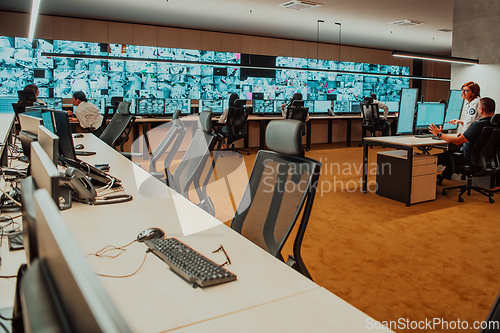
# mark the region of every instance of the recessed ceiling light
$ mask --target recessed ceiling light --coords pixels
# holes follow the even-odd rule
[[[389,24],[397,26],[414,26],[424,24],[426,23],[424,22],[414,20],[406,19],[404,20],[397,21],[393,22],[390,22]]]
[[[292,0],[279,5],[280,6],[291,9],[300,10],[305,10],[317,7],[322,6],[322,4],[308,1],[302,1]]]

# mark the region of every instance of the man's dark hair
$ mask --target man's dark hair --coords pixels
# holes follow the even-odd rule
[[[486,97],[482,98],[481,98],[479,102],[481,107],[483,108],[486,114],[493,114],[495,111],[496,105],[495,101],[492,98]]]
[[[75,100],[79,100],[85,102],[87,102],[88,101],[86,96],[84,92],[82,91],[78,91],[73,93],[73,96]]]
[[[377,100],[377,95],[375,93],[371,93],[373,94],[370,94],[370,97],[375,100]]]
[[[37,85],[33,84],[29,84],[25,86],[24,91],[32,91],[36,94],[38,92],[38,88]]]

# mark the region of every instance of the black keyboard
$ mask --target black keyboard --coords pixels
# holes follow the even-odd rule
[[[219,284],[236,280],[236,275],[228,271],[210,260],[201,254],[175,238],[171,238],[165,239],[161,238],[157,239],[146,240],[145,243],[153,253],[168,264],[173,271],[195,287],[197,286],[204,287]]]
[[[431,133],[427,133],[429,134],[418,134],[414,136],[417,138],[431,138],[435,137],[435,135]]]

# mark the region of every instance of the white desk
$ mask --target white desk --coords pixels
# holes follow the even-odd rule
[[[314,331],[325,332],[337,331],[348,332],[362,332],[369,317],[287,266],[169,188],[90,134],[86,134],[83,139],[75,139],[75,143],[84,143],[87,150],[94,150],[98,155],[82,157],[89,163],[109,163],[111,167],[109,173],[122,180],[125,192],[134,195],[134,200],[127,203],[98,206],[90,206],[75,202],[72,209],[61,212],[70,232],[84,254],[95,252],[107,245],[123,246],[133,240],[140,231],[153,226],[162,228],[168,236],[176,237],[212,260],[221,263],[226,260],[222,253],[211,253],[222,244],[233,262],[226,268],[237,275],[237,281],[196,290],[171,271],[165,263],[152,254],[148,254],[144,265],[140,271],[132,277],[120,279],[103,277],[99,278],[114,303],[134,332],[153,332],[179,330],[188,332],[283,331],[302,332],[312,327]],[[126,275],[132,273],[141,265],[147,246],[136,242],[129,246],[126,252],[116,259],[86,257],[96,273],[111,275]]]
[[[0,143],[7,144],[8,142],[9,137],[12,132],[12,128],[14,123],[15,118],[15,114],[13,113],[0,113]],[[1,156],[2,158],[5,147],[5,145],[1,145],[0,148],[0,158]],[[0,159],[0,163],[3,162],[7,162],[5,161],[1,161]]]
[[[430,138],[417,138],[413,135],[408,136],[396,136],[374,137],[365,137],[363,141],[363,185],[362,189],[363,193],[367,193],[367,183],[368,161],[368,146],[381,146],[403,150],[407,151],[407,156],[406,160],[408,176],[408,187],[410,190],[406,199],[406,207],[411,205],[412,170],[413,164],[413,151],[414,147],[423,146],[429,146],[447,143],[443,140],[437,140]]]

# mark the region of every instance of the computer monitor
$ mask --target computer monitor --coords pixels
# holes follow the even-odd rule
[[[313,113],[327,113],[329,112],[327,111],[332,109],[332,101],[328,101],[314,101],[313,108]]]
[[[43,325],[48,322],[61,324],[65,326],[61,331],[85,332],[113,332],[130,333],[130,329],[110,298],[73,237],[69,231],[56,206],[51,200],[50,194],[45,190],[37,190],[34,195],[37,230],[36,234],[38,246],[38,258],[34,261],[24,277],[21,292],[23,301],[31,306],[23,306],[23,321],[30,327],[34,327],[38,330],[44,330]],[[36,315],[41,311],[48,315]],[[35,285],[41,288],[28,288]],[[34,310],[35,314],[29,312]]]
[[[390,113],[393,113],[398,112],[399,108],[399,102],[395,101],[389,101],[385,102],[382,102],[387,105],[388,108]],[[383,109],[379,109],[379,111],[383,112]]]
[[[19,132],[19,136],[21,143],[24,155],[30,160],[31,144],[32,142],[36,142],[38,139],[38,126],[42,124],[42,119],[37,117],[32,116],[25,113],[19,115],[19,119],[21,127],[21,131]]]
[[[275,104],[274,100],[252,100],[252,114],[260,115],[267,114],[271,114],[275,113]]]
[[[350,109],[349,107],[350,113],[357,114],[361,114],[362,111],[361,106],[361,102],[354,101],[350,102]]]
[[[62,98],[42,98],[42,101],[46,103],[47,108],[59,110],[62,110],[63,105],[63,101]],[[98,105],[97,105],[98,107],[100,106]]]
[[[464,101],[461,96],[461,90],[450,90],[448,101],[446,108],[445,122],[443,128],[445,130],[453,130],[457,129],[458,125],[454,125],[447,123],[451,120],[456,119],[460,119],[463,105]]]
[[[417,105],[417,113],[415,129],[418,130],[427,130],[429,125],[433,124],[437,126],[442,126],[444,121],[445,115],[445,104],[436,102],[418,102]]]
[[[74,146],[73,138],[71,134],[70,127],[69,119],[67,113],[63,111],[47,109],[42,112],[43,125],[50,131],[57,135],[59,138],[59,153],[60,155],[72,160],[76,160],[76,156]]]
[[[60,198],[65,199],[61,204],[61,209],[65,209],[70,208],[70,203],[69,190],[64,189],[59,186],[61,175],[56,166],[37,141],[31,144],[31,157],[30,162],[31,174],[38,188],[43,188],[47,190],[56,204],[60,207]]]
[[[417,100],[418,88],[402,88],[401,95],[401,99],[400,103],[398,121],[397,130],[397,134],[412,134],[414,129],[413,128],[414,124],[415,108]]]
[[[257,93],[252,93],[252,100],[263,100],[264,98],[264,93],[262,92],[255,92]]]
[[[165,114],[165,99],[144,98],[137,100],[137,108],[136,115],[155,116],[160,116]]]
[[[34,193],[37,188],[36,183],[31,175],[23,180],[21,184],[21,200],[22,224],[23,242],[28,266],[30,266],[31,261],[38,256],[38,249],[36,237],[36,218],[34,198]]]
[[[177,110],[181,110],[181,114],[186,115],[191,113],[191,100],[189,99],[166,99],[165,102],[165,114],[168,115],[173,115]]]
[[[56,166],[58,163],[59,138],[59,137],[42,125],[38,125],[38,141],[44,150],[51,159]]]
[[[199,111],[200,113],[204,111],[210,111],[214,114],[222,114],[223,112],[223,108],[222,110],[223,105],[223,101],[221,100],[199,100]]]

